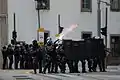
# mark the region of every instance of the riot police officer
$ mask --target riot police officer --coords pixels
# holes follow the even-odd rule
[[[32,55],[33,59],[33,65],[35,75],[37,72],[36,70],[38,66],[39,68],[39,73],[42,73],[42,61],[43,57],[40,47],[38,45],[37,41],[35,39],[33,42],[33,53],[32,51],[33,57]],[[38,65],[39,63],[39,67]]]
[[[56,47],[57,46],[53,44],[52,47],[53,47],[53,51],[51,52],[52,64],[51,72],[54,73],[58,73],[57,58]]]
[[[15,69],[18,69],[18,64],[20,60],[20,50],[18,45],[16,45],[14,51],[15,63]]]
[[[25,69],[24,62],[25,64],[25,58],[26,60],[25,55],[25,48],[22,44],[20,47],[20,69]]]
[[[57,61],[58,65],[60,68],[62,73],[65,73],[66,67],[66,63],[67,61],[66,56],[64,52],[64,48],[62,44],[59,44],[57,48],[56,47],[57,57]]]
[[[7,55],[7,49],[5,45],[2,49],[3,62],[3,69],[5,69],[7,60],[8,53]]]
[[[97,38],[97,52],[98,50],[97,55],[96,54],[93,60],[94,61],[93,64],[93,71],[96,72],[97,64],[99,66],[100,72],[106,72],[105,67],[105,56],[106,58],[105,47],[103,41],[103,39]]]
[[[8,57],[9,61],[9,69],[12,69],[13,59],[13,55],[14,53],[11,45],[9,43],[7,50]]]
[[[44,75],[46,73],[46,69],[48,69],[48,73],[51,73],[51,66],[53,59],[53,53],[54,55],[53,51],[53,47],[51,39],[47,39],[47,44],[45,46],[46,55],[45,53],[46,58],[45,62],[46,60],[45,65],[45,66],[43,70]]]

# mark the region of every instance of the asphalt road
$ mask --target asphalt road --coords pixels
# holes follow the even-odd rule
[[[109,66],[107,70],[107,72],[93,72],[89,73],[91,72],[85,73],[68,73],[64,74],[60,73],[56,74],[32,74],[32,70],[0,70],[0,80],[120,80],[120,66]]]

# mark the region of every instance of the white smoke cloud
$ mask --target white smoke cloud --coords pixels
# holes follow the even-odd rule
[[[64,36],[68,34],[68,33],[72,31],[76,28],[77,28],[78,25],[76,24],[71,25],[69,28],[64,29],[58,38],[58,39],[62,40]]]

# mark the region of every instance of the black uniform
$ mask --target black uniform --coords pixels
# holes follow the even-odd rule
[[[15,69],[18,69],[18,64],[20,60],[20,51],[18,46],[15,46],[14,54],[15,60]]]
[[[20,53],[20,69],[25,69],[25,64],[24,66],[25,60],[25,50],[24,46],[21,46]]]
[[[101,72],[106,72],[105,67],[105,59],[106,55],[105,48],[103,41],[101,41],[98,47],[99,47],[98,55],[94,57],[93,62],[93,71],[95,72],[98,64],[100,71]]]
[[[12,69],[13,59],[13,55],[14,53],[11,45],[8,45],[7,51],[9,62],[10,60],[9,65],[9,69]]]
[[[37,41],[33,41],[33,50],[32,54],[34,55],[32,55],[33,59],[33,64],[34,72],[36,75],[37,71],[36,73],[37,65],[39,68],[39,73],[42,73],[42,64],[43,56],[40,48],[37,43]],[[38,65],[39,63],[39,67]]]
[[[8,56],[6,47],[3,47],[2,51],[3,59],[3,69],[5,69],[7,60],[7,56]]]
[[[52,64],[51,72],[54,73],[52,72],[56,73],[58,72],[58,70],[57,59],[56,46],[55,45],[51,45],[53,46],[53,51],[51,51]]]
[[[52,72],[51,71],[51,66],[53,59],[52,55],[53,53],[53,47],[51,43],[48,43],[45,47],[46,54],[45,55],[46,59],[45,66],[43,72],[44,73],[46,73],[46,69],[48,68],[48,73]]]
[[[56,49],[57,55],[57,61],[58,65],[60,68],[62,73],[65,73],[67,60],[64,52],[64,48],[63,45],[58,45],[58,48]]]

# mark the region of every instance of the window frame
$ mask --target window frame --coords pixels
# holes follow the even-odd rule
[[[117,3],[119,3],[117,4],[118,5],[118,8],[116,8],[114,7],[116,5],[112,2],[112,0],[110,0],[111,6],[110,6],[110,11],[112,11],[112,12],[120,12],[120,0],[117,0]],[[113,0],[114,1],[114,0]],[[114,7],[114,8],[113,7]]]
[[[81,34],[81,39],[85,39],[83,38],[83,34],[87,34],[91,35],[92,38],[92,33],[93,35],[92,31],[82,31]]]
[[[92,0],[90,0],[90,3],[85,2],[88,0],[86,0],[84,3],[84,0],[81,0],[81,12],[92,12]],[[86,5],[90,5],[90,7],[88,8],[83,7],[83,5],[86,6]]]

